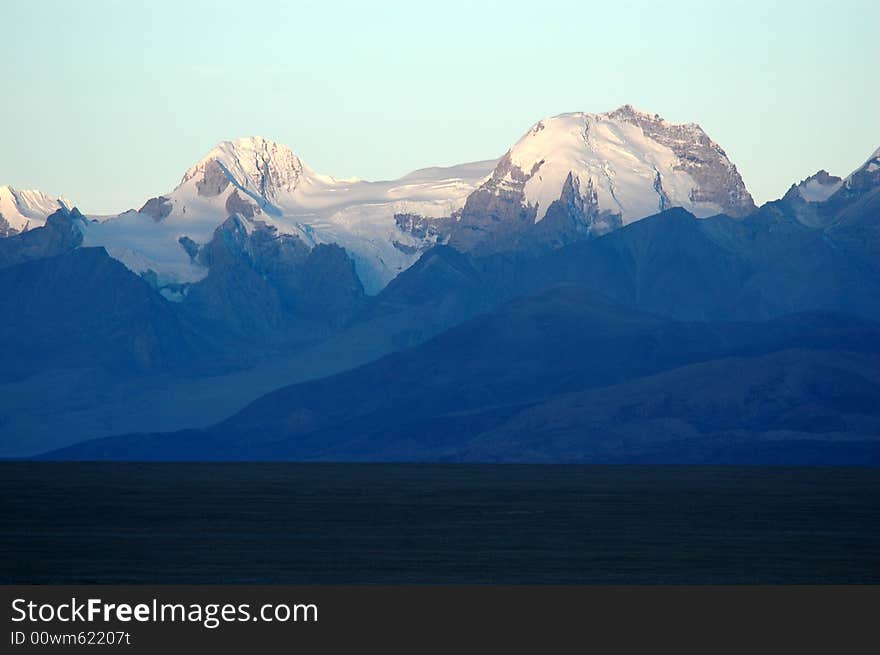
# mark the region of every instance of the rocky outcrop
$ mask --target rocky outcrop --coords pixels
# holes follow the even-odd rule
[[[14,229],[4,217],[0,212],[0,238],[2,238],[14,235],[18,233],[18,230]]]
[[[829,204],[836,208],[859,200],[866,196],[877,193],[880,188],[880,148],[863,165],[843,181],[841,186],[829,200]]]
[[[831,175],[826,170],[821,170],[797,184],[793,184],[789,189],[783,198],[783,200],[791,202],[809,202],[813,203],[826,201],[830,197],[841,187],[843,180],[839,177]]]
[[[398,240],[392,241],[393,246],[401,252],[407,255],[414,255],[422,253],[439,244],[447,243],[460,217],[460,211],[451,216],[439,218],[429,218],[421,215],[408,213],[394,214],[395,223],[400,231],[414,238],[415,243],[404,243]]]
[[[181,236],[178,240],[178,242],[190,258],[191,260],[196,261],[201,248],[200,245],[188,236]]]
[[[221,194],[227,187],[230,183],[227,175],[219,163],[214,160],[209,160],[204,164],[204,168],[202,176],[196,183],[198,195],[205,197],[215,197]]]
[[[429,218],[416,214],[400,213],[394,215],[395,223],[400,230],[431,245],[442,242],[447,238],[456,221],[456,217]]]
[[[228,197],[225,204],[225,208],[228,214],[239,214],[246,218],[252,218],[256,215],[261,213],[261,208],[249,199],[242,198],[236,188]]]
[[[570,173],[566,181],[559,199],[550,205],[544,218],[533,226],[524,236],[528,243],[543,248],[558,248],[576,241],[603,235],[622,226],[620,215],[600,209],[592,180],[588,180],[585,188],[581,189],[579,178]]]
[[[82,228],[87,219],[75,208],[70,211],[62,208],[47,218],[44,226],[14,235],[0,241],[0,268],[11,266],[33,260],[56,256],[74,249],[81,245],[83,240]]]
[[[522,185],[529,177],[514,167],[499,170],[501,179],[474,193],[469,199],[457,222],[453,223],[449,244],[461,250],[482,254],[516,250],[531,251],[561,247],[575,241],[596,237],[622,226],[621,215],[601,209],[592,180],[588,179],[583,188],[576,174],[569,173],[558,199],[551,203],[542,219],[535,223],[536,208],[525,203],[521,186],[508,182],[511,178]]]
[[[150,216],[158,222],[164,219],[171,213],[173,206],[169,199],[163,196],[159,196],[150,199],[142,206],[139,212]]]
[[[451,233],[449,244],[461,250],[491,252],[510,249],[520,242],[521,233],[534,224],[538,207],[526,203],[524,191],[525,184],[540,168],[542,162],[536,162],[530,171],[525,172],[513,163],[509,152],[499,162],[490,179],[469,196]]]

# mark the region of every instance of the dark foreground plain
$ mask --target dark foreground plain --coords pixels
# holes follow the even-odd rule
[[[271,464],[189,464],[4,462],[0,466],[0,583],[662,583],[880,583],[880,468],[684,467],[654,466]]]

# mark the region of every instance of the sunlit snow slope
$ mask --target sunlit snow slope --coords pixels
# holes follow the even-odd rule
[[[38,190],[21,190],[8,186],[0,186],[0,229],[7,229],[12,234],[44,225],[47,217],[56,211],[62,206],[69,208],[71,203],[62,197],[56,198],[48,195]]]
[[[520,175],[526,179],[522,189],[525,202],[537,207],[536,220],[541,220],[552,202],[558,199],[569,173],[578,179],[580,189],[594,191],[598,209],[620,215],[624,225],[670,207],[683,207],[700,218],[723,213],[738,216],[754,211],[755,206],[739,174],[722,149],[696,124],[673,125],[658,116],[639,111],[627,105],[611,112],[601,114],[579,113],[564,114],[539,121],[508,152],[509,170],[504,174],[511,183]]]

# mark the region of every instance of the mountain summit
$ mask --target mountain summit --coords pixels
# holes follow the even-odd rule
[[[71,206],[68,200],[62,197],[55,198],[37,190],[19,190],[7,185],[0,187],[0,237],[8,236],[44,225],[47,217],[55,212],[60,208],[66,209]]]
[[[623,225],[673,206],[681,206],[700,218],[721,213],[737,217],[753,212],[755,205],[738,172],[725,153],[697,124],[671,124],[656,114],[648,114],[626,105],[613,111],[600,114],[572,113],[548,118],[536,124],[509,151],[511,165],[524,173],[532,171],[524,186],[525,201],[536,206],[537,221],[543,218],[550,204],[557,199],[569,174],[578,178],[581,188],[593,188],[599,208],[621,215]]]
[[[187,171],[180,186],[195,178],[200,195],[209,196],[231,184],[241,187],[242,192],[253,197],[257,196],[271,201],[281,195],[293,193],[301,182],[310,180],[326,182],[333,182],[332,178],[319,176],[306,166],[294,152],[286,146],[258,136],[253,136],[220,143],[195,165]]]
[[[878,148],[868,159],[863,165],[847,177],[843,182],[842,188],[843,192],[850,196],[874,191],[880,187],[880,148]]]
[[[426,221],[447,216],[462,208],[468,195],[484,180],[498,160],[418,170],[396,180],[370,182],[359,179],[339,179],[313,171],[289,147],[256,135],[220,142],[186,171],[176,189],[149,199],[140,208],[88,226],[85,244],[106,247],[109,253],[138,274],[148,274],[159,286],[189,284],[202,280],[208,272],[194,253],[213,239],[216,229],[234,214],[249,234],[259,230],[267,238],[294,237],[308,250],[322,244],[339,244],[355,262],[357,273],[368,292],[375,294],[400,272],[415,262],[423,251],[436,243],[440,235],[430,229],[420,235],[400,228],[397,215],[414,215]]]
[[[736,168],[719,145],[712,141],[697,124],[672,124],[655,114],[648,114],[626,105],[607,113],[568,113],[540,120],[505,154],[488,180],[470,198],[452,242],[464,247],[501,245],[508,237],[503,233],[543,221],[553,210],[553,204],[561,201],[573,228],[597,235],[672,207],[681,207],[701,218],[723,213],[739,218],[757,209]]]

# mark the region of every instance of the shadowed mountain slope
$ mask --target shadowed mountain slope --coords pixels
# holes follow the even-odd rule
[[[685,437],[697,440],[681,458],[714,460],[704,454],[719,433],[736,432],[744,442],[761,441],[768,430],[789,441],[842,438],[871,449],[880,391],[874,366],[880,352],[880,326],[857,318],[821,313],[797,315],[763,323],[697,323],[672,321],[632,311],[584,289],[566,287],[511,302],[495,312],[470,321],[417,347],[338,375],[281,389],[261,398],[231,418],[207,430],[157,435],[132,435],[88,442],[49,455],[61,459],[204,459],[576,461],[641,458]],[[725,392],[716,403],[704,394],[689,403],[675,403],[705,386],[706,371],[698,363],[717,371]],[[559,430],[521,429],[530,422],[531,411],[571,420]],[[809,417],[828,417],[828,412],[845,405],[850,409],[841,421],[809,427]],[[680,427],[658,423],[653,433],[645,408],[668,407],[663,417]],[[587,394],[605,388],[594,400],[571,403],[571,394]],[[628,427],[620,414],[621,406],[641,418]],[[621,423],[629,439],[621,446],[621,436],[608,428]],[[554,402],[570,409],[558,412],[547,410]],[[632,425],[649,431],[634,438]],[[669,376],[666,382],[649,381],[658,374]],[[593,415],[597,422],[585,425],[583,418]],[[766,399],[780,396],[778,407]],[[798,461],[796,447],[788,459]]]

